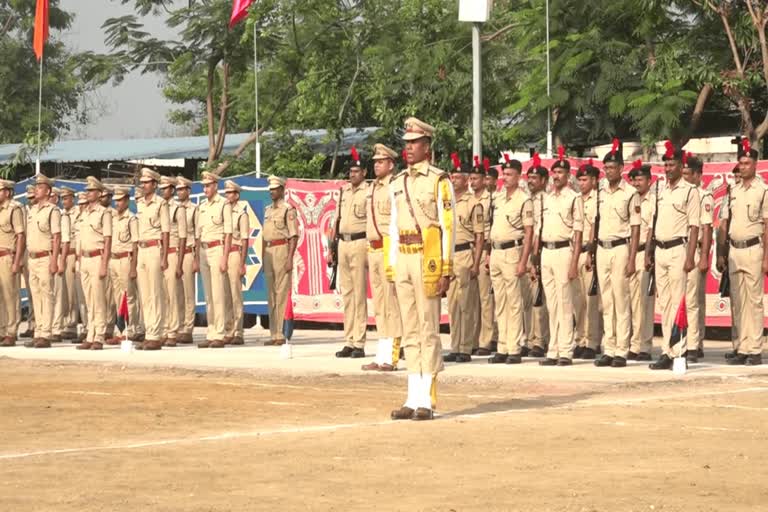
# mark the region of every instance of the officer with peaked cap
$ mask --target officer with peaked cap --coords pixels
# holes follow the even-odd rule
[[[22,338],[32,338],[34,335],[35,323],[35,316],[34,299],[32,295],[32,289],[29,278],[28,245],[28,241],[24,256],[22,274],[24,287],[27,292],[28,305],[27,310],[27,330],[18,335]],[[35,185],[28,185],[26,188],[26,203],[23,210],[24,214],[24,222],[26,227],[30,210],[36,202],[35,195]],[[21,320],[20,311],[17,317],[20,323]]]
[[[232,207],[218,192],[219,175],[211,172],[204,172],[201,178],[207,200],[200,205],[199,223],[197,229],[197,254],[205,292],[208,328],[205,341],[197,343],[199,348],[224,348],[225,344],[227,317],[231,312],[227,308],[231,303],[231,295],[228,274],[228,257],[232,242]]]
[[[6,180],[0,180],[0,346],[6,347],[15,346],[17,339],[17,333],[19,309],[19,295],[20,277],[25,247],[25,228],[23,206],[13,199],[14,189],[14,182]]]
[[[224,340],[226,344],[239,345],[244,345],[243,316],[243,280],[246,274],[247,255],[249,246],[250,225],[246,201],[240,201],[241,187],[233,181],[227,180],[224,187],[225,197],[232,209],[232,242],[228,258],[228,277],[232,308],[227,320],[226,334]]]
[[[268,178],[268,186],[272,203],[265,208],[263,232],[262,257],[268,296],[270,339],[265,345],[281,345],[286,342],[283,333],[283,324],[288,295],[292,285],[292,275],[293,261],[298,238],[298,222],[296,209],[285,200],[285,179],[273,175]]]
[[[186,213],[183,206],[173,200],[175,192],[176,178],[162,175],[159,187],[162,198],[168,208],[170,221],[169,245],[167,250],[168,254],[168,265],[164,272],[164,281],[167,301],[166,306],[165,329],[163,337],[165,346],[176,346],[178,333],[184,313],[183,286],[181,279],[183,275],[183,262],[185,258],[186,237],[188,231],[186,223]]]
[[[73,218],[74,222],[71,223],[73,227],[73,245],[76,251],[75,260],[75,290],[77,305],[77,315],[82,326],[81,332],[73,342],[82,342],[86,340],[88,330],[87,321],[88,315],[84,292],[82,286],[81,262],[80,251],[80,232],[88,202],[86,191],[82,191],[77,193],[77,210],[76,214]]]
[[[69,308],[68,299],[68,292],[66,286],[65,274],[69,252],[74,249],[71,243],[71,220],[68,214],[59,205],[62,190],[57,187],[53,187],[49,196],[49,200],[59,211],[61,215],[61,247],[58,265],[58,271],[54,278],[54,313],[52,325],[52,333],[50,338],[51,342],[61,342],[66,322],[66,314]]]
[[[77,244],[75,233],[77,219],[79,212],[75,205],[75,191],[68,187],[62,187],[60,196],[62,204],[62,243],[65,239],[64,233],[65,217],[69,227],[69,246],[66,255],[62,249],[60,270],[63,274],[65,295],[61,301],[63,308],[61,313],[62,317],[61,338],[66,341],[73,341],[77,339],[77,297],[75,279]]]
[[[178,343],[189,344],[193,342],[193,331],[195,318],[196,298],[195,292],[196,274],[199,270],[194,255],[195,248],[196,228],[199,222],[199,206],[191,201],[190,196],[192,181],[182,176],[177,176],[176,194],[179,204],[185,208],[187,231],[185,252],[181,278],[183,290],[183,315],[181,319],[177,340]]]
[[[170,230],[170,217],[167,203],[155,193],[161,178],[157,172],[147,168],[142,168],[140,180],[143,195],[137,202],[138,229],[139,233],[138,256],[138,282],[145,329],[145,340],[136,347],[141,350],[158,350],[162,349],[165,326],[167,296],[166,298],[163,273],[168,267],[168,253]]]

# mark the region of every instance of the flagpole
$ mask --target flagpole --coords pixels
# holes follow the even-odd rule
[[[43,67],[43,57],[42,54],[40,58],[39,75],[39,83],[38,106],[38,120],[37,143],[37,155],[35,169],[35,175],[41,174],[41,166],[40,162],[41,148],[41,130],[42,108],[42,89]]]
[[[256,177],[260,178],[261,172],[259,130],[259,119],[258,96],[258,69],[257,46],[257,25],[254,21],[253,31],[254,45],[254,89],[255,111],[255,167]]]

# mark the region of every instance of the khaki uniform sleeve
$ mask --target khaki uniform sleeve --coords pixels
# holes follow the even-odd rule
[[[250,231],[248,214],[246,212],[242,212],[239,216],[239,220],[238,225],[240,237],[241,239],[246,240],[249,238]]]
[[[130,235],[132,243],[138,243],[139,239],[138,228],[138,219],[133,215],[129,220],[128,224],[129,230]]]
[[[483,205],[479,201],[475,203],[475,205],[473,209],[471,222],[473,234],[484,234],[485,230],[485,226],[484,222],[485,216]]]
[[[112,237],[113,216],[110,211],[105,211],[102,217],[102,233],[103,237]]]
[[[231,204],[225,203],[222,208],[223,224],[223,230],[225,235],[229,234],[231,235],[233,231],[232,226],[232,209]]]
[[[288,207],[287,216],[287,227],[289,234],[289,238],[298,237],[298,223],[296,211],[294,207]]]
[[[161,229],[161,233],[170,233],[170,217],[169,208],[166,203],[162,202],[159,208],[160,225]]]
[[[536,200],[532,200],[533,204],[533,218],[534,236],[538,236],[539,231],[541,230],[541,226],[543,211],[543,206],[544,196],[542,193]]]
[[[69,214],[63,213],[65,214],[61,214],[61,243],[71,243],[71,220]]]
[[[529,226],[531,227],[535,225],[534,214],[534,207],[532,199],[526,199],[523,204],[521,212],[522,223],[524,227]]]
[[[762,203],[762,217],[763,219],[768,221],[768,190],[765,190],[763,194]]]
[[[178,205],[177,208],[176,215],[178,226],[178,234],[179,238],[185,238],[185,240],[188,235],[187,224],[187,218],[186,209],[183,205]]]
[[[721,206],[719,212],[719,219],[724,220],[729,220],[729,196],[727,192],[726,194],[722,199]],[[733,191],[731,188],[731,195]]]
[[[25,219],[23,211],[21,207],[14,207],[11,213],[11,221],[16,235],[23,234],[25,231]]]
[[[197,213],[198,217],[195,224],[195,236],[196,240],[201,238],[202,229],[199,216],[200,209],[199,206],[196,210],[196,215]]]
[[[689,195],[687,203],[687,211],[688,227],[699,227],[700,223],[701,207],[701,203],[698,190],[693,188],[689,191]]]
[[[51,234],[61,234],[61,213],[58,209],[54,208],[51,213],[50,222]]]
[[[709,225],[713,224],[714,199],[711,194],[707,194],[703,196],[701,202],[701,206],[700,225]]]
[[[573,218],[573,225],[572,227],[573,231],[583,232],[584,226],[584,205],[583,201],[581,197],[576,197],[573,204],[573,210],[572,214]]]
[[[639,194],[635,192],[630,200],[629,204],[630,226],[641,226],[641,206],[640,198]]]

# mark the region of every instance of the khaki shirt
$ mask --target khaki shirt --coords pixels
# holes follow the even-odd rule
[[[73,206],[70,210],[62,209],[62,215],[67,215],[69,219],[70,226],[69,239],[71,249],[74,250],[77,242],[77,237],[79,226],[78,227],[80,214],[78,206]],[[62,243],[64,240],[62,234]]]
[[[660,194],[658,204],[659,210],[655,238],[661,241],[669,241],[676,238],[687,236],[689,227],[693,226],[698,227],[700,222],[700,201],[697,188],[682,178],[673,187],[668,183],[666,188]]]
[[[199,210],[197,205],[190,200],[178,203],[185,208],[187,232],[186,241],[187,246],[191,247],[195,245],[196,231],[197,224],[199,223]]]
[[[714,201],[712,194],[703,187],[699,187],[699,195],[701,200],[700,213],[700,226],[711,225],[713,224]]]
[[[483,207],[484,217],[484,236],[486,241],[490,240],[491,223],[493,212],[491,207],[492,199],[490,192],[484,188],[480,196],[475,195],[475,197]]]
[[[532,199],[521,189],[517,187],[508,198],[507,189],[503,189],[493,195],[493,223],[490,233],[491,242],[500,243],[522,239],[524,235],[524,226],[534,226]]]
[[[182,235],[186,237],[188,232],[186,211],[182,205],[174,201],[166,201],[168,208],[170,220],[170,226],[169,247],[179,248],[180,239]]]
[[[455,211],[457,219],[456,226],[456,236],[455,240],[456,244],[460,244],[470,242],[474,242],[476,234],[483,234],[485,229],[484,224],[484,214],[482,206],[470,191],[466,191],[455,199],[456,207]]]
[[[341,200],[338,205],[336,215],[340,215],[339,234],[352,234],[366,232],[366,200],[367,196],[366,191],[366,185],[362,183],[354,189],[351,184],[347,183],[341,188]]]
[[[242,240],[248,240],[250,233],[249,219],[247,209],[247,203],[243,201],[239,201],[234,205],[232,207],[232,231],[233,245],[241,245]]]
[[[647,240],[653,227],[653,219],[656,208],[656,195],[649,191],[642,197],[638,194],[641,210],[641,220],[639,238],[639,247],[643,246]]]
[[[61,214],[59,209],[49,203],[32,206],[29,210],[27,225],[27,247],[30,252],[52,251],[53,235],[61,233]]]
[[[17,235],[23,234],[25,229],[23,206],[14,200],[6,200],[0,207],[0,249],[5,250],[14,250],[16,245],[16,239]]]
[[[153,195],[147,200],[144,196],[137,201],[137,210],[139,237],[141,242],[160,240],[163,233],[170,233],[170,217],[167,203],[157,195]]]
[[[86,252],[104,249],[106,237],[112,237],[112,223],[113,215],[108,209],[98,204],[87,208],[83,213],[83,218],[80,230],[80,241],[81,251]]]
[[[768,218],[768,199],[766,195],[768,188],[757,175],[747,187],[743,182],[731,187],[731,196],[732,212],[729,212],[728,196],[724,196],[720,211],[721,219],[728,219],[732,215],[734,221],[727,223],[731,239],[737,241],[743,241],[763,235],[764,225]]]
[[[289,205],[284,199],[281,199],[275,204],[268,205],[265,210],[264,224],[262,233],[264,241],[270,242],[270,241],[290,239],[298,236],[298,222],[295,208]]]
[[[132,252],[134,244],[138,243],[139,239],[138,220],[136,216],[132,214],[129,210],[125,210],[122,214],[115,211],[113,218],[113,224],[112,229],[113,233],[112,248],[112,253],[119,253]]]
[[[639,226],[641,222],[641,212],[639,196],[636,189],[622,179],[615,191],[611,191],[609,183],[605,181],[600,190],[600,200],[598,205],[600,216],[600,227],[599,240],[608,241],[631,237],[631,226]]]
[[[534,222],[539,224],[543,219],[543,228],[536,223],[535,228],[537,232],[541,229],[541,242],[554,242],[571,240],[574,232],[583,232],[584,209],[582,200],[580,195],[572,189],[566,186],[559,192],[554,190],[543,195],[534,205]]]
[[[370,184],[366,200],[367,220],[366,226],[367,240],[372,241],[382,240],[383,236],[388,235],[388,230],[391,217],[391,206],[389,192],[389,187],[392,177],[389,175],[380,179],[376,179]]]
[[[71,245],[72,240],[71,233],[71,229],[72,223],[71,218],[67,212],[63,209],[60,209],[61,219],[61,244],[68,243]]]
[[[197,238],[206,243],[216,241],[223,241],[226,234],[232,234],[232,207],[224,198],[217,194],[211,199],[206,201],[199,206],[199,222],[197,226]]]
[[[597,194],[596,190],[591,190],[585,198],[582,194],[581,196],[584,209],[583,238],[583,243],[589,243],[593,228],[597,210]]]

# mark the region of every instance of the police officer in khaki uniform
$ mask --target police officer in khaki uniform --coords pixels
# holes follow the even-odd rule
[[[747,138],[739,152],[740,182],[731,188],[729,202],[726,196],[720,210],[720,228],[724,234],[728,233],[730,244],[727,267],[730,276],[731,304],[738,336],[734,341],[734,351],[725,354],[729,365],[762,365],[764,306],[763,282],[768,270],[768,188],[756,174],[757,151],[751,148]],[[722,272],[724,261],[719,261],[719,266]]]
[[[177,338],[177,343],[188,344],[193,343],[193,332],[195,319],[196,297],[195,288],[196,278],[195,274],[199,271],[196,260],[194,256],[196,227],[199,221],[199,213],[198,206],[190,200],[191,181],[183,176],[177,176],[176,192],[179,204],[185,208],[187,231],[185,253],[182,270],[182,282],[184,299],[183,304],[184,313],[181,321]]]
[[[111,258],[112,223],[113,219],[113,214],[101,204],[101,198],[105,188],[101,182],[90,175],[86,181],[86,192],[89,204],[84,213],[79,235],[81,270],[83,289],[88,308],[88,330],[86,340],[76,347],[80,350],[101,350],[105,341],[108,314],[107,309],[107,282],[109,271],[109,262]]]
[[[442,349],[439,332],[441,297],[448,290],[453,271],[455,231],[453,190],[447,174],[429,163],[434,128],[414,117],[405,121],[405,135],[408,168],[399,174],[390,184],[390,201],[393,206],[390,227],[391,248],[385,253],[387,274],[395,282],[403,326],[403,342],[408,369],[408,396],[404,405],[390,414],[392,419],[431,420],[436,402],[436,375],[443,370]]]
[[[583,203],[580,195],[569,187],[570,173],[570,163],[564,156],[564,147],[559,149],[559,158],[551,167],[553,187],[552,191],[540,195],[538,203],[534,202],[534,221],[542,224],[540,230],[537,224],[534,229],[535,237],[534,251],[540,251],[541,263],[541,275],[549,318],[550,341],[546,358],[538,363],[542,366],[572,366],[574,347],[574,306],[577,283],[579,258],[582,246],[583,222]]]
[[[484,214],[484,244],[481,259],[480,271],[477,278],[480,301],[480,321],[476,322],[477,328],[477,334],[476,345],[474,353],[480,356],[487,356],[492,354],[492,343],[498,340],[498,329],[495,321],[494,306],[494,300],[489,267],[487,263],[491,250],[490,237],[492,214],[492,194],[495,193],[496,185],[495,178],[492,185],[493,189],[492,193],[485,185],[486,173],[478,166],[473,166],[470,176],[470,185],[476,200],[482,205]],[[508,155],[504,154],[507,158],[505,166],[509,165]],[[497,173],[496,169],[489,169],[488,173],[492,172]]]
[[[178,333],[184,313],[184,306],[183,285],[181,279],[183,275],[183,263],[185,255],[186,239],[187,234],[186,213],[181,205],[174,200],[176,178],[168,176],[162,176],[159,188],[161,192],[161,196],[169,211],[170,227],[168,253],[168,266],[164,272],[164,281],[167,299],[166,310],[166,320],[164,336],[164,346],[176,346]]]
[[[68,306],[66,283],[64,274],[66,269],[66,260],[71,248],[71,223],[70,218],[59,205],[62,190],[57,187],[53,187],[49,199],[50,203],[60,210],[61,218],[61,247],[57,273],[54,277],[54,313],[52,327],[51,342],[61,342],[64,326],[66,321],[65,316]]]
[[[640,215],[641,219],[638,251],[635,261],[635,272],[630,279],[631,313],[632,317],[632,335],[630,339],[630,349],[627,360],[650,361],[653,342],[653,335],[655,300],[655,294],[649,296],[650,276],[649,270],[645,268],[645,254],[647,242],[652,229],[654,213],[656,208],[656,196],[651,190],[651,166],[644,165],[639,168],[633,169],[630,173],[630,180],[638,193],[641,211]]]
[[[335,354],[338,358],[361,358],[365,356],[364,350],[366,338],[367,318],[367,282],[366,195],[365,174],[357,153],[353,147],[353,159],[349,172],[349,182],[340,189],[340,200],[337,207],[336,216],[339,220],[337,234],[334,226],[330,237],[338,239],[338,273],[344,311],[344,332],[345,346]],[[329,251],[327,258],[328,264],[332,263],[332,255]]]
[[[226,343],[234,345],[244,345],[243,319],[243,280],[246,274],[247,255],[249,246],[250,226],[246,201],[240,201],[241,187],[233,181],[229,180],[225,182],[225,196],[232,209],[232,243],[229,254],[228,263],[228,275],[232,307],[225,338]]]
[[[482,206],[468,188],[468,180],[471,168],[468,164],[462,164],[454,154],[454,166],[451,176],[455,197],[455,221],[456,229],[454,261],[454,275],[448,291],[448,298],[451,338],[451,353],[445,356],[443,361],[463,363],[471,361],[471,352],[476,341],[480,302],[477,278],[479,273],[484,242],[484,212]]]
[[[538,283],[529,279],[522,287],[525,305],[525,332],[527,336],[526,346],[522,351],[522,355],[537,358],[545,357],[550,336],[549,329],[549,318],[545,300],[541,306],[533,306],[534,298]],[[528,191],[534,205],[541,200],[541,196],[546,192],[548,181],[548,173],[545,167],[538,165],[533,165],[528,169],[527,176]]]
[[[83,342],[87,337],[88,324],[87,324],[88,312],[82,285],[81,263],[80,250],[80,239],[79,235],[83,220],[88,204],[87,196],[85,192],[78,192],[77,214],[72,223],[73,227],[73,235],[74,245],[76,252],[75,259],[75,290],[77,303],[79,322],[82,326],[81,332],[73,342]]]
[[[129,340],[134,341],[143,336],[143,327],[141,320],[139,297],[137,285],[138,265],[138,250],[139,234],[137,217],[128,210],[129,200],[129,194],[127,189],[120,187],[114,191],[115,213],[112,218],[113,222],[112,230],[113,234],[110,263],[110,276],[112,284],[113,301],[120,310],[124,295],[128,308],[128,318],[124,332]]]
[[[60,269],[63,273],[65,294],[62,300],[62,313],[62,322],[61,338],[65,341],[77,341],[77,297],[75,281],[75,270],[76,264],[77,242],[75,235],[75,226],[79,212],[75,204],[74,190],[68,187],[61,187],[62,215],[62,245],[65,239],[64,232],[64,219],[66,218],[69,225],[69,246],[66,254],[62,251]]]
[[[147,168],[142,168],[140,180],[143,196],[137,202],[137,211],[139,238],[138,251],[138,283],[145,330],[145,340],[135,348],[142,350],[159,350],[163,347],[167,310],[167,298],[165,292],[164,273],[168,266],[168,253],[170,230],[170,216],[167,203],[155,193],[161,178],[157,172]]]
[[[59,209],[48,201],[53,185],[52,180],[41,174],[36,177],[35,196],[35,203],[30,209],[27,224],[29,283],[34,300],[35,318],[36,322],[34,336],[31,342],[24,345],[31,348],[47,348],[51,346],[52,329],[54,310],[54,277],[58,272],[58,265],[61,242],[61,215]]]
[[[19,333],[19,337],[24,338],[31,338],[34,336],[35,322],[35,315],[34,302],[31,289],[29,275],[28,249],[24,253],[22,274],[23,282],[23,286],[26,290],[28,302],[27,313],[27,327],[26,331]],[[26,197],[27,201],[23,208],[25,227],[29,217],[30,210],[36,202],[35,195],[35,185],[28,185],[26,189]],[[21,323],[21,311],[19,306],[19,313],[17,316]]]
[[[706,308],[706,280],[709,269],[709,256],[712,243],[712,230],[714,206],[714,200],[712,194],[702,184],[703,161],[687,152],[683,157],[683,178],[698,189],[701,203],[700,208],[700,223],[698,248],[696,254],[696,267],[688,274],[686,289],[686,303],[688,319],[687,342],[687,359],[689,363],[696,363],[703,355],[703,344],[705,332]]]
[[[630,347],[631,319],[630,278],[634,273],[639,240],[640,218],[641,209],[637,191],[622,178],[623,158],[620,143],[616,138],[611,151],[603,159],[605,176],[605,180],[600,189],[600,199],[597,206],[601,221],[599,232],[593,240],[597,244],[596,265],[603,312],[603,356],[594,362],[597,367],[625,367]]]
[[[218,186],[219,176],[210,172],[203,172],[202,177],[204,192],[207,200],[201,204],[196,237],[197,241],[196,253],[205,291],[208,328],[205,341],[197,343],[199,348],[222,348],[226,345],[225,340],[228,313],[227,308],[231,303],[231,299],[228,275],[228,258],[232,243],[232,206],[218,194]]]
[[[667,182],[667,186],[659,193],[658,206],[658,218],[663,221],[657,223],[655,233],[655,268],[657,295],[662,315],[662,356],[648,367],[655,370],[672,368],[672,358],[682,354],[682,342],[670,347],[671,333],[676,313],[685,296],[688,274],[696,267],[695,258],[698,240],[700,217],[700,200],[697,188],[682,179],[682,160],[683,152],[667,141],[667,151],[663,157]],[[650,267],[649,255],[646,255],[647,266]]]
[[[576,347],[574,351],[574,359],[591,360],[595,359],[600,343],[602,333],[600,309],[600,296],[599,291],[590,297],[590,293],[595,269],[591,260],[592,242],[597,204],[597,187],[599,183],[599,170],[590,162],[581,166],[577,171],[576,175],[584,209],[584,225],[582,250],[580,255],[579,268],[579,278],[576,291],[574,307],[576,319],[575,331],[576,341]]]
[[[262,254],[262,261],[268,294],[270,340],[263,344],[268,345],[282,345],[286,342],[283,333],[283,323],[288,295],[292,285],[292,272],[294,255],[298,239],[298,223],[296,211],[285,199],[285,179],[275,176],[270,176],[267,181],[272,203],[266,207],[264,215]]]
[[[6,180],[0,180],[0,346],[5,347],[15,346],[17,340],[20,277],[25,249],[25,229],[23,205],[13,199],[14,189],[14,182]]]
[[[106,318],[105,343],[109,345],[118,345],[123,339],[119,336],[115,336],[115,329],[117,317],[117,306],[114,301],[114,292],[111,277],[108,272],[105,279],[106,301],[106,308],[107,314]],[[100,203],[114,219],[116,213],[112,205],[113,189],[105,185],[101,194]]]
[[[511,364],[519,364],[526,341],[524,318],[525,303],[524,288],[530,286],[526,271],[532,246],[534,218],[532,201],[520,187],[520,178],[523,165],[517,160],[511,160],[503,169],[504,188],[493,195],[493,220],[490,236],[492,246],[488,263],[492,282],[496,309],[495,314],[498,324],[498,339],[497,352],[487,361],[492,364],[504,363]]]
[[[391,181],[397,155],[395,151],[382,144],[375,144],[373,157],[375,178],[369,187],[367,195],[367,220],[366,229],[368,244],[368,265],[377,333],[379,337],[375,361],[361,367],[365,370],[392,371],[397,370],[402,332],[402,326],[399,306],[396,295],[395,285],[387,279],[384,264],[384,246],[389,244],[389,225],[391,218],[391,206],[389,194],[389,185]]]

